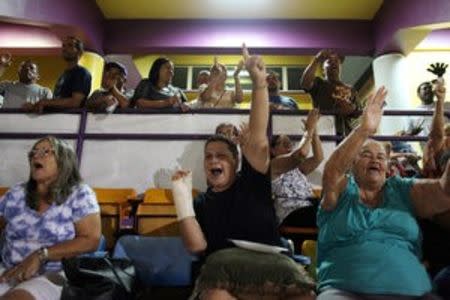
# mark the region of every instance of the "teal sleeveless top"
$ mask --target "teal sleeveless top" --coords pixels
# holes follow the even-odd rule
[[[349,176],[346,188],[339,197],[337,207],[332,211],[326,211],[319,207],[317,222],[319,228],[318,243],[318,286],[320,291],[330,287],[359,293],[419,296],[431,291],[431,283],[424,266],[420,263],[421,249],[421,233],[415,217],[410,196],[410,190],[415,180],[408,178],[392,177],[386,180],[383,193],[383,199],[381,205],[376,208],[370,208],[360,202],[359,188],[353,176]]]

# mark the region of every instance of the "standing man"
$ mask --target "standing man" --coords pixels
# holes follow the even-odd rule
[[[44,108],[50,107],[62,109],[67,108],[78,108],[84,106],[84,103],[91,90],[91,74],[87,69],[79,65],[78,63],[83,53],[84,49],[83,43],[76,37],[69,36],[63,40],[62,49],[62,55],[67,67],[63,73],[59,78],[54,89],[54,100],[43,100],[38,102],[35,107],[35,110],[40,113],[44,110]]]
[[[352,87],[342,82],[340,77],[342,60],[337,54],[327,50],[322,50],[315,56],[313,60],[306,69],[301,79],[301,87],[310,93],[313,100],[313,106],[322,110],[334,110],[336,113],[335,121],[336,133],[339,135],[346,135],[352,130],[352,118],[348,115],[356,110],[356,94]],[[315,77],[318,66],[322,67],[324,78]]]
[[[18,81],[4,81],[0,82],[0,93],[3,97],[3,102],[0,106],[2,108],[19,108],[30,109],[33,105],[35,103],[42,99],[52,99],[52,92],[47,87],[43,87],[37,84],[39,77],[39,73],[37,65],[29,59],[21,63],[18,70]],[[11,54],[2,54],[0,57],[0,78],[6,69],[11,63]]]
[[[430,64],[432,65],[426,70],[437,76],[437,78],[433,80],[424,82],[419,85],[417,89],[417,95],[422,103],[417,107],[418,110],[431,111],[435,111],[436,105],[435,98],[438,97],[436,93],[435,86],[439,84],[438,79],[443,77],[447,69],[448,65],[441,63]],[[419,116],[417,117],[410,117],[408,124],[407,133],[410,135],[426,136],[428,137],[430,133],[432,124],[432,117],[424,116]],[[444,110],[448,109],[444,103]],[[448,118],[446,118],[445,122],[449,122]],[[421,146],[424,147],[424,142]]]

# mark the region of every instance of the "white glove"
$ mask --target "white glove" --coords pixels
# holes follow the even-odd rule
[[[178,221],[190,217],[195,217],[195,214],[193,206],[192,187],[192,172],[178,171],[172,178],[172,192],[176,209]]]

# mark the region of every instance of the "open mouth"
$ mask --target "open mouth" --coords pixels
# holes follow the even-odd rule
[[[220,176],[223,172],[224,171],[220,168],[212,168],[211,167],[210,172],[213,176]]]
[[[380,170],[380,168],[375,166],[371,166],[370,168],[369,166],[369,172],[379,172]]]
[[[33,165],[34,169],[39,170],[37,169],[42,169],[44,167],[43,164],[42,164],[38,162],[34,162]]]

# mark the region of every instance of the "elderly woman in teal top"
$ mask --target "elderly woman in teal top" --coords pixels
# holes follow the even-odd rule
[[[368,137],[375,133],[381,120],[383,104],[387,91],[381,87],[369,101],[363,113],[361,123],[334,151],[325,165],[323,177],[323,198],[320,205],[317,222],[320,229],[318,239],[318,261],[319,299],[426,299],[430,297],[431,283],[426,271],[419,259],[421,250],[420,240],[421,234],[415,218],[429,218],[450,208],[450,163],[447,164],[445,173],[440,179],[428,180],[418,180],[395,177],[386,179],[387,159],[384,146]]]

